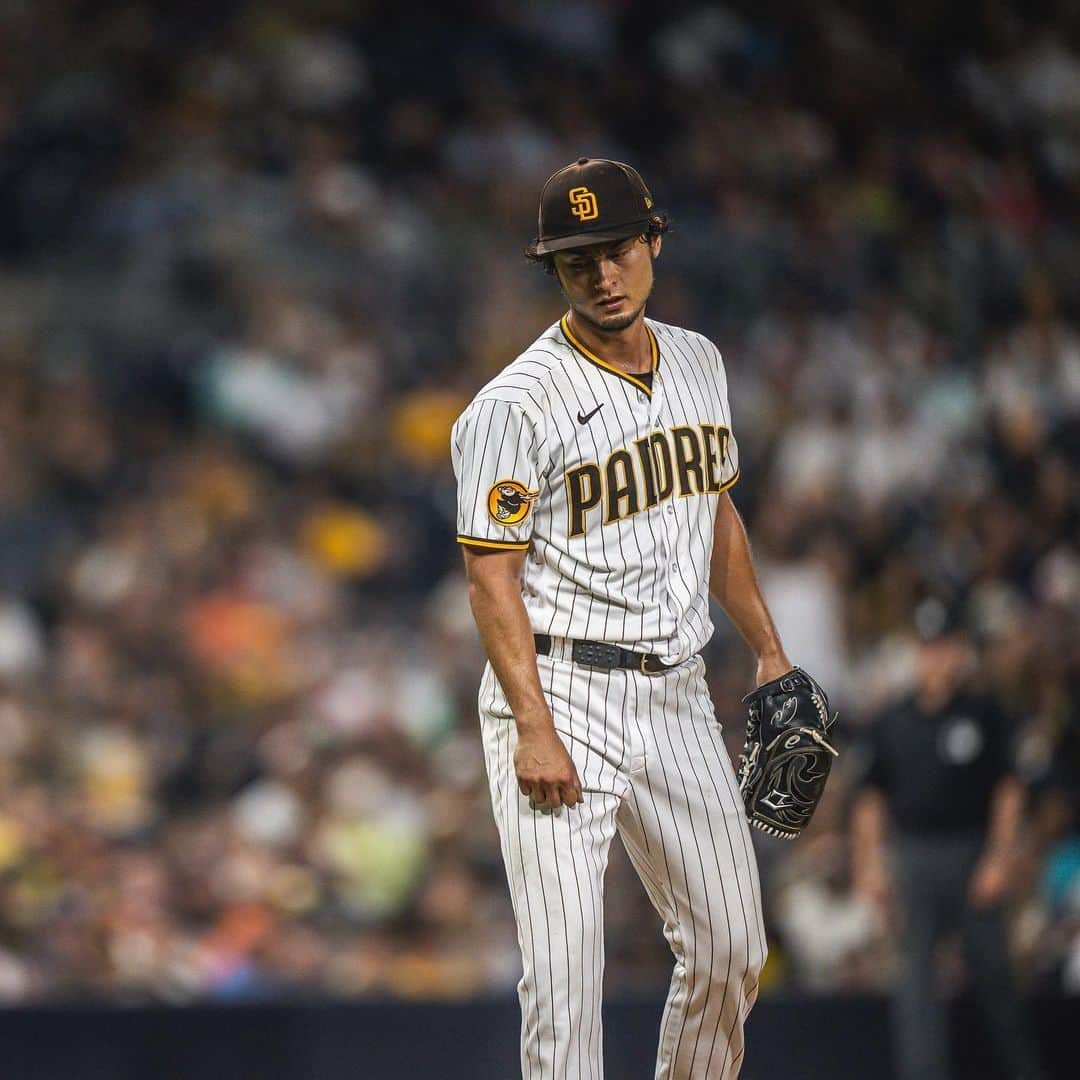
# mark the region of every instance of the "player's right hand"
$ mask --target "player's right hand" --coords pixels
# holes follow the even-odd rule
[[[563,805],[573,807],[583,800],[581,784],[575,765],[564,745],[554,729],[550,728],[520,733],[514,755],[514,764],[520,792],[529,797],[535,809],[556,809]]]

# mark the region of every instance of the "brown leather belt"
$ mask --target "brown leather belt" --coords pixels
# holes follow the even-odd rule
[[[678,665],[664,663],[658,655],[640,653],[625,649],[617,645],[587,640],[571,640],[571,657],[574,662],[591,667],[605,669],[631,669],[650,675],[660,674]],[[550,655],[552,650],[552,637],[546,634],[534,634],[537,655]]]

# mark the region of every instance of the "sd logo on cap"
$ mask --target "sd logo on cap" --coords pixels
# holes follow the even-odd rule
[[[538,219],[538,235],[525,252],[532,258],[591,244],[610,242],[649,232],[660,233],[666,229],[666,215],[654,210],[652,196],[638,172],[627,164],[607,159],[581,158],[552,174],[542,189]]]

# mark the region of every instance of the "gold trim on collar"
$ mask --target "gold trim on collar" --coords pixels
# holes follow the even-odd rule
[[[643,391],[651,398],[651,387],[632,374],[626,373],[599,357],[578,340],[569,328],[569,315],[565,314],[560,321],[560,327],[564,335],[572,347],[582,354],[584,358],[601,368],[631,383]],[[645,328],[649,338],[652,355],[652,370],[654,376],[659,366],[659,349],[656,337],[649,326],[645,323]]]

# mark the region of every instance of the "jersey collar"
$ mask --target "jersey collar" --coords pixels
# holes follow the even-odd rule
[[[602,369],[630,383],[651,397],[652,393],[650,386],[634,375],[626,373],[604,360],[586,347],[572,332],[569,325],[569,317],[567,313],[560,320],[560,328],[569,344],[587,360]],[[645,328],[649,338],[652,357],[652,369],[654,376],[659,366],[659,352],[658,343],[654,333],[646,322]]]

